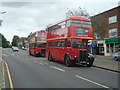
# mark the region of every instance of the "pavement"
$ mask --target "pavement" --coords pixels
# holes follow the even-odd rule
[[[0,57],[0,90],[1,90],[1,88],[4,88],[5,86],[4,81],[4,77],[3,74],[4,76],[3,67],[3,62],[2,64],[1,59]]]
[[[96,58],[93,66],[96,67],[108,70],[116,72],[119,72],[120,74],[120,67],[119,69],[120,62],[118,61],[113,60],[112,57],[108,56],[99,55],[95,55],[95,59]]]

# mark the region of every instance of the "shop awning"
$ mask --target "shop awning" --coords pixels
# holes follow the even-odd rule
[[[105,39],[105,43],[107,44],[114,43],[120,43],[120,37],[116,37],[112,38],[109,38]]]

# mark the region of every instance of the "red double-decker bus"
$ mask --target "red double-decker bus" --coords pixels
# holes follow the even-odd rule
[[[46,41],[47,31],[43,30],[39,30],[41,31],[37,31],[33,33],[32,33],[28,36],[29,48],[29,55],[40,56],[45,56],[46,50]]]
[[[79,63],[83,65],[86,65],[90,67],[93,65],[94,59],[93,55],[88,53],[88,40],[94,39],[93,38],[93,34],[90,19],[80,16],[72,16],[70,17],[65,19],[60,21],[60,22],[50,25],[47,29],[48,32],[47,37],[46,56],[48,59],[50,61],[56,59],[54,60],[59,60],[64,62],[66,66],[72,66],[74,64]]]

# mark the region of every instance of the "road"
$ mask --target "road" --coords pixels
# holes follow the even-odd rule
[[[14,52],[9,48],[7,49],[3,49],[2,54],[3,55],[2,57],[8,64],[10,70],[11,76],[13,83],[14,88],[105,88],[108,90],[112,88],[118,88],[118,74],[116,73],[110,72],[106,70],[99,69],[94,67],[85,67],[81,66],[67,67],[64,65],[58,62],[53,62],[47,61],[47,59],[43,57],[37,57],[29,56],[27,51],[20,50],[19,52]]]

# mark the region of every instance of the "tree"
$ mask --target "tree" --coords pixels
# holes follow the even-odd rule
[[[8,48],[10,43],[11,42],[7,41],[7,40],[0,32],[0,46],[2,46],[4,48]],[[1,42],[2,42],[2,43],[1,44]]]
[[[103,38],[107,37],[108,30],[108,26],[107,22],[104,21],[108,21],[100,18],[92,18],[91,20],[94,33],[94,34],[98,34],[99,35],[99,39],[105,39]]]
[[[89,18],[90,17],[88,12],[86,12],[88,11],[80,7],[76,8],[78,9],[71,9],[71,10],[67,8],[66,17],[75,16],[83,16]]]
[[[16,36],[13,36],[12,42],[12,46],[16,46],[17,47],[19,42],[19,38],[20,40],[19,36],[15,35]]]

